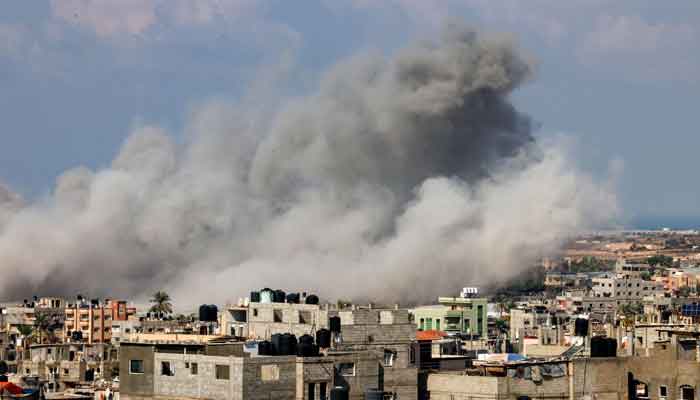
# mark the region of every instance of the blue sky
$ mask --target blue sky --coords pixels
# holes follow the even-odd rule
[[[626,216],[700,216],[700,187],[695,183],[697,150],[700,146],[697,117],[700,106],[700,2],[694,0],[666,2],[637,0],[388,0],[383,2],[368,0],[265,1],[247,0],[57,0],[51,1],[3,0],[0,11],[0,179],[30,198],[50,192],[54,178],[67,169],[81,164],[94,168],[108,165],[133,126],[141,121],[158,123],[177,135],[182,130],[191,107],[212,98],[237,98],[247,91],[261,67],[291,64],[290,79],[279,90],[286,94],[301,94],[311,89],[324,69],[343,58],[360,51],[392,52],[414,39],[437,35],[444,20],[455,17],[488,31],[511,33],[538,62],[537,78],[514,94],[517,105],[539,122],[538,136],[568,134],[576,142],[580,164],[602,178],[613,168],[622,170],[617,187]]]

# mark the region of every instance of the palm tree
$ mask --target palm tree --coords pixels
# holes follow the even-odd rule
[[[46,313],[36,313],[34,323],[35,330],[38,336],[38,341],[40,345],[42,342],[42,333],[46,332],[50,324],[50,321]]]
[[[155,313],[171,314],[173,312],[172,307],[171,300],[170,296],[166,292],[161,290],[154,293],[152,298],[150,301],[154,305],[150,307],[150,312]]]
[[[27,339],[31,336],[34,330],[32,326],[30,325],[21,325],[17,326],[17,329],[20,334],[23,337]]]

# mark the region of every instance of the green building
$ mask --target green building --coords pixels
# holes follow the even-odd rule
[[[444,331],[448,333],[459,333],[476,337],[485,337],[488,331],[487,328],[488,323],[487,312],[487,298],[438,297],[438,305],[423,306],[415,308],[413,312],[416,325],[418,330],[433,330]]]

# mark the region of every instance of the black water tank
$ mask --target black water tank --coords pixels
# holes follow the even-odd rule
[[[583,337],[588,336],[588,328],[589,322],[587,319],[581,318],[577,318],[575,321],[575,336],[581,336]]]
[[[258,355],[267,355],[265,356],[273,355],[272,343],[268,341],[262,341],[258,343]]]
[[[338,333],[341,332],[341,318],[338,316],[334,316],[329,318],[329,325],[330,331],[334,333]]]
[[[368,400],[383,400],[384,396],[384,391],[383,391],[376,389],[366,389],[365,394],[365,399]]]
[[[272,351],[274,355],[296,355],[297,351],[297,340],[295,336],[289,333],[284,333],[282,334],[273,334],[271,338],[272,346]]]
[[[614,338],[607,338],[606,343],[606,352],[605,352],[607,357],[617,357],[617,340]]]
[[[331,333],[329,330],[325,329],[321,329],[316,332],[316,342],[320,348],[329,348],[331,343]]]
[[[204,322],[216,322],[218,315],[218,307],[215,305],[208,305],[204,304],[199,307],[199,321]]]
[[[341,386],[336,386],[331,389],[330,394],[330,400],[349,400],[349,393],[348,388]]]
[[[199,321],[208,321],[209,315],[209,310],[208,308],[209,306],[205,304],[199,306]]]
[[[254,291],[253,290],[250,294],[250,302],[259,303],[260,301],[260,292]]]
[[[300,297],[299,293],[288,293],[286,296],[286,302],[289,303],[294,304],[298,304],[300,301]]]
[[[607,338],[600,336],[596,336],[591,338],[590,345],[590,355],[592,358],[603,357],[607,357],[608,351],[608,342]]]
[[[306,297],[305,302],[306,304],[315,305],[319,304],[319,300],[318,296],[311,294]]]
[[[275,290],[273,293],[273,302],[276,303],[284,303],[285,301],[285,297],[286,295],[284,291],[280,290]]]
[[[304,334],[298,338],[298,343],[313,344],[314,342],[314,337],[310,335],[306,334]]]
[[[280,353],[281,342],[281,338],[282,334],[277,333],[279,334],[272,334],[271,337],[271,351],[270,355],[284,355]]]
[[[309,335],[302,335],[299,340],[297,351],[297,355],[303,357],[311,357],[318,356],[319,352],[318,351],[318,346],[315,345],[313,336]]]

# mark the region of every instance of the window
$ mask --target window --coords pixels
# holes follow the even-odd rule
[[[420,318],[420,326],[419,330],[421,330],[421,331],[425,329],[425,322],[424,318]]]
[[[641,398],[644,399],[649,397],[648,394],[648,386],[646,383],[638,381],[636,385],[636,392],[637,398]]]
[[[315,383],[308,383],[308,400],[315,400]]]
[[[384,349],[384,366],[387,367],[391,367],[394,365],[394,361],[396,358],[396,352],[392,350],[388,349]]]
[[[261,365],[261,381],[279,381],[279,366],[276,364],[272,364],[270,365]]]
[[[441,323],[440,319],[436,319],[436,330],[438,330],[438,332],[441,328]]]
[[[327,384],[326,382],[323,382],[319,383],[319,399],[322,400],[327,400],[327,394],[326,396],[327,388]]]
[[[132,374],[142,374],[144,373],[144,369],[143,360],[130,360],[129,365],[129,373]]]
[[[665,386],[661,385],[660,387],[659,385],[659,397],[662,398],[666,398],[668,395],[668,391],[667,386]]]
[[[174,376],[174,370],[171,365],[172,364],[168,361],[165,361],[161,362],[161,375],[164,376]]]
[[[256,317],[258,316],[258,310],[259,309],[255,308],[253,310],[253,316]]]
[[[63,370],[63,374],[65,375],[69,375],[70,372],[68,368],[64,368]]]
[[[277,323],[281,323],[283,320],[282,316],[283,316],[282,310],[276,309],[274,310],[273,311],[273,321]]]
[[[196,363],[191,363],[190,366],[190,374],[193,375],[197,375],[198,373],[198,364]]]
[[[693,386],[685,385],[680,387],[681,391],[681,399],[686,400],[694,400],[694,390]]]
[[[426,329],[428,330],[432,330],[432,318],[426,318]]]
[[[338,366],[338,371],[339,375],[344,376],[355,376],[355,363],[351,362],[347,363],[340,363]]]
[[[228,365],[216,365],[215,368],[215,375],[217,380],[229,380],[230,378],[230,370]]]

